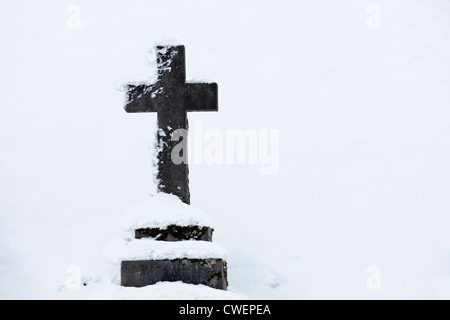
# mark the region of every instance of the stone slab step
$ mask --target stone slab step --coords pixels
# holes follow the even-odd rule
[[[212,259],[187,259],[143,260],[121,261],[121,285],[128,287],[141,287],[154,284],[163,281],[180,281],[191,284],[202,284],[217,289],[227,290],[227,276],[226,263],[224,260],[211,258]]]
[[[184,226],[170,225],[164,228],[140,228],[135,230],[135,238],[138,239],[147,238],[151,238],[160,241],[177,241],[188,240],[207,241],[212,242],[212,237],[213,229],[209,227],[192,226]]]

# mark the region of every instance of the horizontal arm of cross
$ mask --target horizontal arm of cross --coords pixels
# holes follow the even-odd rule
[[[154,96],[158,91],[160,89],[155,86],[150,86],[142,84],[143,85],[128,85],[127,95],[127,99],[125,107],[125,111],[128,113],[147,112],[156,112],[156,106],[153,99]]]
[[[217,83],[186,83],[185,91],[184,95],[185,111],[218,111],[218,88]]]
[[[186,83],[184,91],[184,106],[185,110],[190,112],[195,111],[218,111],[218,88],[217,83]],[[126,113],[157,112],[157,100],[155,99],[159,93],[160,94],[163,89],[156,85],[150,86],[142,84],[143,85],[128,85],[127,96],[127,101],[125,107]]]

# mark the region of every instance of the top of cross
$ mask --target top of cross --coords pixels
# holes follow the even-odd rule
[[[186,83],[185,48],[183,45],[156,45],[157,76],[157,80],[154,84],[128,85],[127,100],[125,108],[126,112],[132,113],[139,112],[157,112],[162,107],[182,108],[186,111],[218,111],[218,106],[217,83]],[[174,97],[179,95],[184,96],[183,103],[178,102],[176,106],[173,105]]]

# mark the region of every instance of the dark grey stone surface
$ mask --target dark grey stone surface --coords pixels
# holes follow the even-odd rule
[[[157,156],[158,164],[158,172],[156,177],[159,191],[176,195],[185,203],[190,204],[190,198],[188,174],[188,163],[174,164],[171,158],[172,151],[179,141],[171,141],[173,131],[177,129],[188,129],[187,111],[218,111],[218,87],[216,83],[185,83],[186,72],[185,61],[185,46],[179,46],[156,46],[158,77],[156,83],[149,85],[129,85],[127,93],[126,112],[130,113],[143,112],[157,112],[158,125],[157,138],[157,145],[160,150]]]
[[[207,241],[212,242],[212,237],[213,229],[208,227],[190,226],[184,226],[170,225],[163,229],[159,228],[141,228],[135,230],[135,239],[148,238],[152,238],[159,241],[171,241],[194,240]]]
[[[121,266],[121,285],[128,287],[141,287],[154,284],[161,281],[180,281],[191,284],[202,284],[217,289],[227,290],[227,284],[226,263],[221,259],[179,259],[175,260],[150,260],[128,261],[122,261]]]

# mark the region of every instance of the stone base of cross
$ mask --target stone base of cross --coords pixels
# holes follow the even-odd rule
[[[228,285],[227,280],[227,266],[226,261],[227,251],[219,245],[212,242],[213,224],[206,214],[200,210],[184,203],[173,195],[161,193],[153,196],[148,195],[142,198],[138,204],[127,211],[123,227],[134,235],[134,240],[124,240],[123,247],[117,251],[121,252],[121,285],[129,287],[141,287],[164,281],[180,281],[192,284],[202,284],[217,289],[226,290]]]
[[[172,137],[178,128],[188,130],[187,111],[218,111],[217,83],[185,83],[185,48],[181,45],[175,46],[156,46],[158,80],[153,85],[128,85],[126,109],[127,113],[146,112],[157,112],[158,125],[157,138],[158,151],[157,158],[158,162],[157,185],[159,192],[176,196],[189,207],[190,195],[187,163],[173,162],[172,155],[179,140]],[[134,239],[127,245],[131,252],[130,257],[123,260],[121,264],[121,286],[141,287],[163,281],[180,281],[193,284],[203,284],[213,288],[227,290],[226,263],[220,249],[212,243],[213,229],[207,225],[174,223],[160,227],[158,223],[151,225],[139,225],[133,230]],[[140,252],[136,256],[133,252]]]

